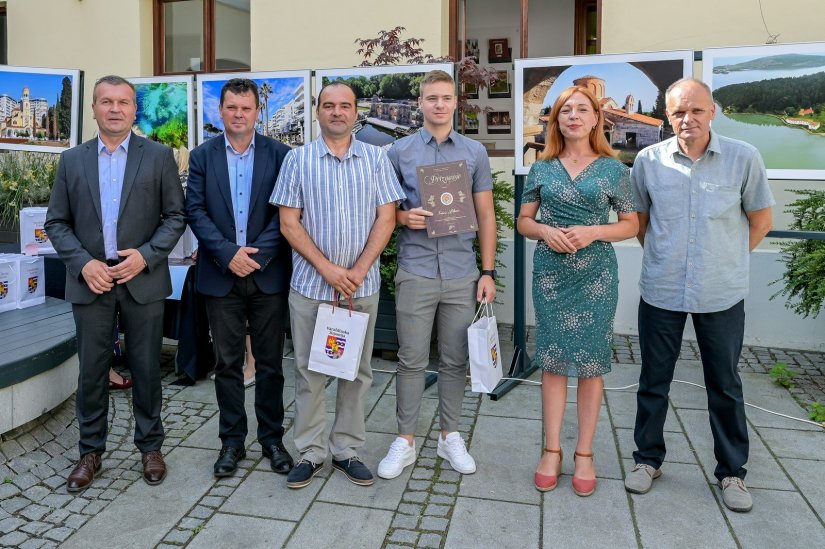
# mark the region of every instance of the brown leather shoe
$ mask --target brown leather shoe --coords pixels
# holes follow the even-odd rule
[[[160,451],[151,451],[149,452],[143,453],[142,459],[143,467],[143,477],[146,483],[150,485],[157,485],[163,482],[166,476],[167,470],[163,457]]]
[[[68,493],[77,493],[82,492],[92,484],[93,479],[99,475],[102,467],[101,455],[93,452],[82,456],[73,470],[67,479],[66,487]]]

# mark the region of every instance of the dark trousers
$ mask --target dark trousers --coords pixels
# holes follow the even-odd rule
[[[134,443],[141,452],[160,450],[164,439],[164,431],[161,419],[162,390],[161,386],[160,361],[164,300],[139,305],[124,285],[116,285],[112,290],[99,296],[90,304],[73,304],[73,311],[76,327],[79,365],[79,377],[76,398],[76,410],[79,426],[79,449],[81,455],[91,452],[101,453],[105,451],[108,421],[109,387],[108,371],[112,363],[113,353],[112,335],[115,329],[118,313],[125,336],[129,367],[134,384],[132,395],[135,424]]]
[[[287,293],[267,294],[260,291],[251,276],[242,278],[237,278],[229,294],[223,297],[204,296],[211,331],[216,362],[215,371],[215,387],[219,410],[219,436],[224,446],[243,448],[248,430],[246,412],[244,406],[245,392],[243,382],[243,371],[245,344],[248,322],[252,353],[256,365],[255,410],[258,423],[257,440],[265,447],[282,441],[284,416],[283,395],[284,379],[282,365],[285,308],[287,301]]]
[[[742,347],[744,328],[744,300],[726,310],[712,313],[691,313],[701,356],[708,401],[709,417],[717,464],[714,474],[719,480],[730,475],[745,479],[749,447],[742,385],[737,367]],[[642,364],[637,397],[637,410],[634,437],[638,450],[633,453],[634,461],[659,468],[664,460],[666,452],[663,430],[668,407],[668,395],[681,345],[683,331],[688,313],[661,309],[640,300],[638,319]]]

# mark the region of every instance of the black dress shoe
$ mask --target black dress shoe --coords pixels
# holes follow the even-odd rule
[[[231,476],[237,469],[238,462],[246,457],[245,449],[228,446],[223,446],[220,451],[219,457],[214,465],[214,477],[224,477]]]
[[[274,472],[281,474],[288,474],[292,468],[294,463],[292,458],[284,446],[282,442],[263,447],[262,448],[263,456],[270,459],[271,467]]]

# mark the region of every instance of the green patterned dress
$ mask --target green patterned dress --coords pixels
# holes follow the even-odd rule
[[[573,254],[555,252],[543,241],[538,241],[535,251],[532,288],[537,327],[535,359],[544,371],[563,376],[588,378],[604,375],[610,371],[613,326],[618,294],[617,260],[611,242],[596,241]],[[620,213],[635,212],[628,168],[615,159],[600,156],[572,180],[559,159],[534,162],[528,175],[522,202],[540,202],[538,222],[557,227],[607,224],[611,208]]]

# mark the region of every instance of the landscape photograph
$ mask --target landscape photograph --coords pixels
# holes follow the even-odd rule
[[[718,111],[711,127],[720,134],[748,142],[758,149],[765,162],[769,177],[777,179],[825,179],[825,43],[811,43],[730,48],[712,48],[703,51],[704,79],[711,87]]]
[[[571,86],[583,87],[593,92],[605,114],[602,131],[613,148],[619,152],[619,159],[630,166],[641,149],[671,137],[673,133],[666,119],[664,93],[668,86],[676,80],[692,74],[692,51],[672,51],[659,53],[589,55],[585,56],[515,60],[515,111],[516,173],[527,174],[530,166],[544,148],[550,111],[555,100],[563,90]]]
[[[223,132],[223,124],[220,116],[219,107],[221,87],[231,78],[247,78],[252,80],[258,85],[260,110],[255,130],[260,134],[274,138],[292,147],[302,146],[310,139],[310,114],[309,71],[281,71],[277,72],[256,72],[205,74],[197,76],[198,124],[197,138],[200,143]]]
[[[417,132],[423,124],[423,117],[418,108],[419,85],[425,74],[432,70],[441,70],[453,74],[453,64],[423,64],[402,66],[362,67],[316,71],[316,94],[324,85],[337,80],[344,81],[352,87],[356,93],[358,116],[353,132],[358,140],[378,146],[387,147],[397,139]]]
[[[135,86],[137,106],[136,120],[133,129],[138,134],[151,140],[160,142],[174,149],[190,149],[195,147],[193,96],[193,76],[171,76],[164,77],[130,78],[130,82]]]
[[[0,65],[0,149],[23,150],[42,152],[60,152],[77,144],[78,138],[79,92],[79,70],[51,69]]]

